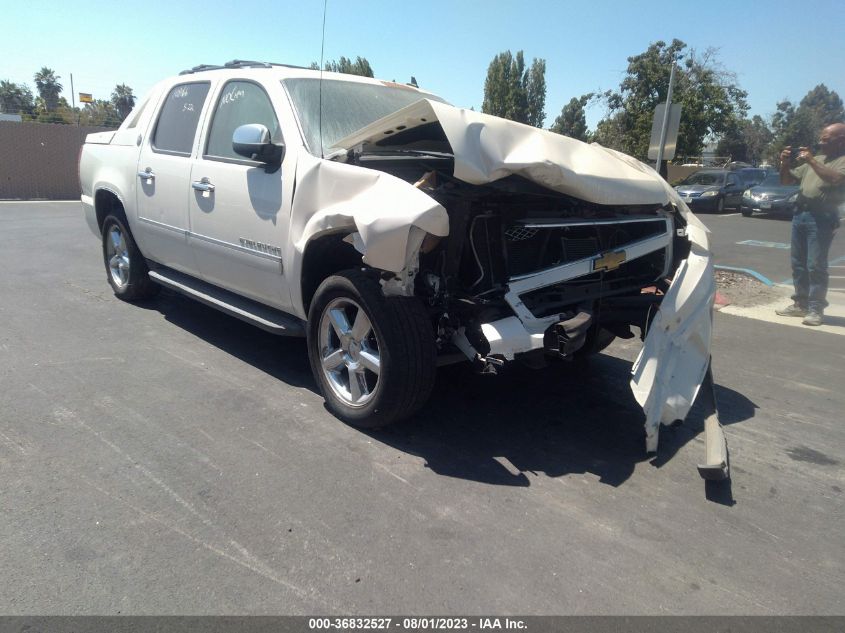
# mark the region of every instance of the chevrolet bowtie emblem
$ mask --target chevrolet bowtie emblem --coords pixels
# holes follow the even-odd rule
[[[608,252],[593,260],[593,271],[598,271],[602,270],[609,271],[617,268],[626,261],[626,254],[624,250]]]

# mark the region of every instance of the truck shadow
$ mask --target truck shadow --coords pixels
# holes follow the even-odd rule
[[[385,430],[371,433],[372,437],[405,452],[425,458],[427,467],[442,475],[495,485],[530,486],[528,474],[558,477],[569,474],[595,474],[603,484],[619,487],[632,475],[637,464],[648,461],[658,468],[669,462],[680,449],[703,432],[704,412],[696,404],[684,424],[662,428],[657,456],[645,454],[644,414],[634,399],[629,386],[631,362],[603,354],[581,363],[565,363],[539,371],[513,366],[502,376],[478,376],[461,366],[441,368],[433,398],[415,418]],[[731,425],[753,417],[757,406],[737,391],[716,386],[722,424]]]
[[[289,385],[307,389],[319,393],[312,377],[304,338],[277,336],[167,289],[163,289],[155,299],[136,305],[159,312],[166,321],[186,331],[238,359]]]
[[[477,375],[465,364],[440,368],[432,398],[416,416],[380,431],[362,431],[377,441],[424,459],[428,468],[440,475],[501,486],[530,486],[528,474],[555,477],[571,474],[592,473],[603,483],[616,487],[629,479],[638,463],[649,462],[658,469],[673,459],[680,449],[703,432],[704,413],[696,403],[684,424],[661,428],[658,455],[647,455],[644,450],[644,415],[629,389],[631,362],[605,353],[582,362],[556,363],[543,370],[531,370],[513,362],[497,375]],[[284,383],[319,393],[312,378],[304,339],[278,337],[167,290],[143,307],[157,310],[168,321]],[[727,426],[754,417],[756,405],[737,391],[717,384],[716,393],[722,424]]]

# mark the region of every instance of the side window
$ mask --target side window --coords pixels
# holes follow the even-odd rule
[[[269,98],[263,88],[252,82],[235,80],[227,83],[220,94],[212,120],[204,157],[211,158],[235,159],[241,161],[246,159],[233,151],[232,136],[237,127],[247,124],[262,124],[269,130],[272,142],[277,143],[282,140],[279,124]]]
[[[178,84],[169,93],[161,110],[152,141],[153,150],[181,155],[190,156],[192,148],[198,121],[210,86],[208,82]]]

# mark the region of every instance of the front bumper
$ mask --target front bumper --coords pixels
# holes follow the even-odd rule
[[[705,378],[709,365],[715,283],[712,256],[708,248],[706,229],[696,220],[687,226],[691,246],[689,256],[679,266],[646,335],[643,347],[632,369],[631,386],[635,397],[645,412],[646,449],[649,453],[657,450],[659,427],[686,417]],[[490,347],[490,355],[512,360],[517,354],[544,349],[544,332],[553,324],[549,319],[535,319],[518,298],[537,284],[558,282],[563,274],[562,267],[530,278],[512,282],[506,298],[514,309],[515,316],[484,324],[481,329]],[[645,249],[660,248],[657,239]]]
[[[692,211],[716,211],[718,208],[718,201],[722,198],[718,194],[717,196],[695,197],[688,198],[684,197],[681,198]]]
[[[795,203],[789,202],[788,199],[774,200],[758,200],[743,198],[741,205],[741,210],[746,213],[765,213],[772,214],[793,215],[795,208]]]

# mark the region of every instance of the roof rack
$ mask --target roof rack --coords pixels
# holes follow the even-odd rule
[[[308,69],[304,67],[286,64],[236,59],[228,62],[223,65],[216,65],[202,64],[186,70],[182,71],[178,74],[182,75],[191,74],[204,71],[213,70],[244,68],[262,68],[283,67],[299,69]]]

